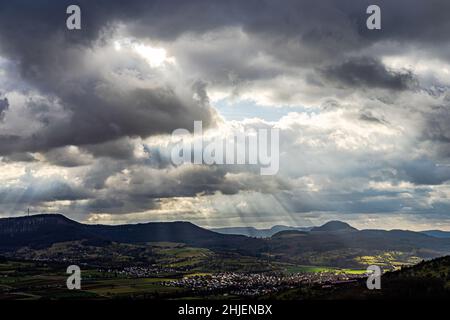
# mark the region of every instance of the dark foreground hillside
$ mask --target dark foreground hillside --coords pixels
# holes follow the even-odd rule
[[[349,300],[372,299],[392,300],[399,299],[450,299],[450,256],[444,257],[422,262],[414,266],[404,268],[398,271],[385,273],[381,278],[381,290],[368,290],[366,284],[366,277],[353,282],[314,286],[307,288],[299,288],[290,290],[271,296],[272,299],[285,299],[289,300],[302,299]]]

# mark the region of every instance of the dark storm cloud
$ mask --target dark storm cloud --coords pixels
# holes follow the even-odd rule
[[[414,87],[416,82],[412,73],[408,71],[402,72],[390,71],[377,59],[364,57],[366,58],[357,58],[350,60],[338,65],[331,66],[322,71],[324,75],[324,77],[336,82],[338,86],[378,88],[396,90],[405,90]]]
[[[170,88],[145,89],[135,89],[122,94],[115,92],[115,88],[100,83],[104,92],[98,92],[97,88],[86,88],[79,92],[71,93],[65,92],[68,88],[61,88],[58,83],[53,85],[61,89],[56,92],[65,108],[71,112],[70,116],[57,122],[43,122],[44,128],[30,137],[2,136],[0,140],[0,152],[7,153],[14,151],[44,151],[48,149],[68,145],[83,145],[100,143],[126,136],[138,136],[145,137],[155,134],[168,133],[177,128],[192,128],[194,120],[203,120],[205,127],[212,123],[212,112],[208,105],[202,105],[193,100],[189,101],[189,97],[181,98]]]
[[[167,168],[172,166],[172,162],[169,155],[167,153],[163,153],[160,149],[156,147],[152,147],[144,145],[143,147],[146,154],[150,155],[149,156],[145,161],[146,165],[154,168],[161,169]]]
[[[17,62],[24,80],[45,93],[60,99],[63,107],[69,114],[65,119],[53,123],[50,118],[41,120],[46,127],[31,136],[0,136],[0,153],[6,154],[19,151],[41,151],[68,145],[85,145],[101,143],[127,136],[146,137],[153,134],[168,133],[178,127],[191,127],[194,120],[204,120],[204,126],[212,124],[214,116],[206,98],[196,101],[181,97],[172,88],[163,85],[152,89],[135,88],[119,93],[117,88],[95,75],[75,76],[83,64],[83,53],[90,49],[103,33],[121,22],[133,36],[173,40],[186,33],[201,33],[228,26],[241,27],[253,39],[263,44],[260,49],[279,60],[279,65],[290,67],[318,63],[325,58],[329,62],[379,41],[406,39],[420,43],[448,36],[448,18],[442,13],[449,4],[442,0],[426,4],[427,11],[421,1],[379,1],[383,11],[383,30],[372,37],[365,29],[367,1],[278,1],[105,1],[76,1],[82,7],[82,30],[70,31],[65,28],[65,8],[74,1],[19,1],[3,3],[0,13],[0,51],[5,57]],[[333,65],[324,71],[326,75],[343,85],[387,88],[400,91],[409,88],[413,81],[412,74],[389,71],[379,61],[369,58],[350,60],[339,65]],[[242,81],[257,77],[272,77],[277,71],[255,73],[248,68],[246,73],[238,74]],[[197,85],[191,89],[201,97],[205,96],[204,87]]]
[[[254,0],[244,1],[217,1],[199,0],[186,2],[181,0],[161,1],[108,1],[104,0],[88,1],[76,1],[82,7],[83,17],[83,29],[75,33],[65,30],[65,8],[74,1],[21,1],[7,2],[2,8],[1,19],[3,49],[19,55],[24,72],[29,76],[33,75],[32,67],[39,67],[35,62],[52,58],[52,50],[62,44],[87,44],[97,38],[101,29],[119,21],[129,25],[133,33],[138,36],[174,39],[186,32],[202,33],[226,26],[239,26],[254,36],[261,37],[269,43],[274,37],[278,43],[279,56],[292,53],[282,45],[293,39],[309,47],[316,47],[319,55],[321,51],[337,54],[341,52],[353,51],[355,47],[345,47],[351,44],[360,47],[368,45],[375,41],[394,39],[414,40],[420,42],[427,42],[433,39],[450,38],[447,31],[449,23],[445,12],[450,6],[445,0],[436,0],[425,3],[421,1],[377,1],[383,11],[383,30],[377,33],[368,31],[365,25],[367,16],[364,12],[371,1],[342,1],[324,0],[315,2],[290,0],[277,1],[273,0],[259,1]],[[295,57],[284,56],[287,60],[295,61]],[[37,51],[23,50],[35,46]],[[21,27],[16,27],[19,20]],[[64,43],[57,43],[60,38]]]
[[[200,194],[212,194],[218,191],[224,194],[231,195],[243,190],[257,190],[264,193],[269,193],[290,187],[280,179],[273,177],[266,178],[256,175],[245,173],[234,177],[230,176],[225,167],[217,166],[208,167],[204,166],[195,165],[193,166],[185,166],[170,170],[163,170],[157,171],[139,167],[131,171],[126,177],[128,182],[126,186],[127,194],[133,197],[158,198],[168,198],[176,196],[183,196],[190,197]],[[112,183],[117,180],[112,180]]]
[[[450,166],[441,166],[432,161],[428,159],[418,159],[416,160],[407,162],[398,166],[399,178],[420,185],[437,185],[442,184],[450,180]]]
[[[72,186],[62,181],[45,181],[48,183],[37,182],[33,182],[22,188],[4,188],[0,189],[0,203],[3,204],[11,203],[16,204],[34,204],[46,201],[79,200],[88,199],[90,195],[88,191]]]
[[[142,212],[148,210],[157,209],[160,207],[158,199],[154,199],[142,197],[128,197],[128,195],[122,195],[118,194],[113,197],[107,198],[101,198],[88,201],[87,204],[81,206],[87,211],[92,212],[106,212],[112,214],[124,214],[132,212]]]
[[[121,138],[123,139],[116,140],[94,145],[89,145],[84,147],[84,149],[91,153],[94,157],[109,157],[114,159],[123,160],[132,159],[134,155],[135,147],[134,143],[128,138]]]
[[[75,167],[87,165],[93,162],[89,154],[85,154],[75,147],[66,147],[64,148],[59,148],[53,149],[46,153],[45,154],[45,159],[50,163],[57,166],[66,167]]]
[[[198,171],[197,174],[198,175],[197,179],[193,181],[195,184],[190,183],[190,180],[182,180],[183,174],[180,176],[172,176],[162,177],[155,172],[135,171],[130,175],[130,186],[123,186],[125,192],[127,197],[133,199],[138,202],[144,203],[143,199],[168,198],[176,196],[189,197],[193,197],[198,193],[203,192],[210,194],[213,188],[216,189],[218,185],[222,182],[222,177],[209,170],[205,170],[204,173]]]
[[[215,115],[210,105],[207,86],[222,85],[228,90],[227,84],[252,84],[266,80],[268,88],[284,87],[273,94],[282,97],[301,90],[295,85],[289,86],[275,80],[278,75],[305,81],[319,91],[318,95],[331,101],[322,111],[330,112],[347,104],[338,96],[327,97],[330,81],[333,86],[364,94],[373,89],[387,89],[387,95],[376,99],[396,102],[391,96],[412,94],[416,86],[416,75],[406,70],[388,68],[378,56],[422,52],[450,61],[448,46],[450,38],[450,2],[443,0],[422,1],[418,0],[376,1],[382,10],[382,31],[369,31],[366,27],[366,8],[373,1],[345,0],[228,0],[166,0],[156,1],[132,0],[32,1],[2,1],[0,8],[0,55],[19,71],[9,82],[20,80],[14,89],[31,89],[48,98],[44,101],[31,99],[26,105],[27,115],[39,124],[35,132],[21,135],[20,130],[0,132],[0,155],[7,155],[3,162],[33,161],[31,152],[41,152],[47,164],[64,167],[60,169],[80,181],[82,188],[50,181],[40,184],[24,181],[25,187],[0,190],[0,203],[32,203],[41,201],[74,200],[73,209],[98,212],[119,213],[135,212],[158,208],[158,198],[185,197],[216,194],[237,195],[242,191],[254,191],[266,194],[276,194],[288,190],[281,198],[284,207],[292,212],[327,211],[352,212],[395,212],[404,206],[419,207],[414,200],[399,200],[402,191],[354,191],[355,184],[373,181],[398,183],[405,180],[416,185],[438,185],[446,183],[450,177],[447,169],[425,159],[386,164],[382,155],[367,150],[378,141],[374,132],[357,138],[358,130],[349,133],[352,139],[345,139],[345,125],[333,118],[315,122],[317,136],[298,138],[308,130],[307,120],[282,141],[293,161],[287,178],[263,178],[246,169],[207,167],[173,168],[166,155],[156,148],[145,146],[140,138],[170,132],[177,128],[192,128],[193,120],[203,120],[204,127],[215,124]],[[130,78],[108,66],[122,59],[109,51],[99,59],[94,54],[117,29],[118,24],[124,25],[126,35],[140,40],[159,41],[173,52],[190,83],[166,82],[148,68]],[[422,140],[441,146],[444,154],[450,143],[448,109],[426,115],[424,127]],[[366,111],[366,106],[358,106],[360,113],[351,113],[356,126],[371,127],[376,123],[381,129],[410,128],[384,112]],[[68,31],[65,26],[66,7],[78,3],[82,9],[82,31]],[[310,178],[319,191],[296,189],[285,180],[298,178]],[[0,98],[0,120],[9,121],[13,98]],[[342,190],[328,190],[315,175],[324,175],[328,183],[338,184],[350,176],[357,180],[342,186]],[[156,82],[149,86],[134,85],[133,81],[148,75]],[[419,190],[410,194],[423,200],[427,195]],[[322,129],[331,122],[343,128]],[[146,154],[140,160],[135,157],[136,150]],[[355,153],[344,153],[348,142]],[[294,152],[300,148],[305,157],[296,157]],[[334,139],[340,139],[340,148],[333,148]],[[228,38],[222,39],[224,30],[231,30]],[[318,147],[297,144],[305,140]],[[126,72],[137,66],[125,64]],[[385,168],[390,174],[373,172]],[[80,204],[75,200],[86,200],[88,204]]]
[[[447,92],[442,94],[445,94],[444,99],[438,100],[438,105],[433,105],[430,109],[423,112],[423,125],[420,134],[420,140],[429,144],[429,152],[438,159],[443,162],[445,166],[449,165],[450,155],[450,97]]]
[[[381,0],[376,3],[382,8],[383,18],[383,27],[381,32],[372,32],[366,28],[366,9],[372,1],[340,1],[326,0],[316,1],[280,0],[216,1],[205,0],[185,1],[180,0],[160,1],[146,1],[142,0],[126,1],[115,0],[77,1],[19,1],[3,3],[1,14],[1,26],[2,50],[15,54],[20,59],[24,74],[31,77],[36,75],[41,62],[52,59],[53,52],[61,45],[76,44],[88,45],[99,36],[101,30],[118,22],[126,23],[136,36],[153,37],[172,40],[185,33],[201,33],[228,26],[239,26],[253,36],[260,37],[269,44],[274,38],[278,44],[278,56],[294,63],[296,58],[285,56],[291,53],[283,44],[294,41],[309,48],[316,48],[315,53],[320,57],[323,51],[336,55],[341,53],[350,52],[378,41],[394,40],[401,41],[434,42],[437,46],[439,41],[450,39],[447,31],[450,25],[446,12],[450,10],[450,4],[444,0],[435,0],[424,2],[419,0],[411,1],[406,0],[394,1]],[[83,15],[83,27],[81,31],[71,32],[65,29],[65,8],[71,4],[80,4]],[[36,50],[24,50],[32,48]]]
[[[0,144],[1,150],[5,150],[7,151],[3,153],[11,154],[9,153],[16,153],[16,151],[19,151],[19,154],[22,149],[23,148],[17,148],[19,143],[21,142],[21,136],[17,135],[0,134]]]
[[[99,159],[93,164],[87,168],[83,182],[86,189],[90,189],[97,190],[105,188],[105,183],[107,179],[115,173],[119,172],[125,168],[127,164],[123,162],[119,161],[115,161],[109,158],[103,158]]]
[[[0,97],[0,122],[4,120],[5,114],[9,107],[9,103],[7,98],[3,98],[2,100]]]
[[[33,162],[37,161],[35,157],[32,154],[28,153],[13,153],[15,154],[11,154],[6,157],[5,157],[1,160],[7,163],[22,162]]]
[[[279,196],[283,203],[288,207],[290,211],[297,212],[326,211],[331,212],[355,214],[360,213],[380,213],[378,214],[398,212],[406,208],[414,208],[418,211],[423,211],[420,204],[423,199],[429,198],[429,194],[432,190],[430,187],[416,188],[414,191],[401,189],[395,190],[377,190],[368,188],[350,193],[344,192],[341,190],[332,188],[324,190],[319,194],[299,194],[281,193]],[[404,193],[411,196],[404,197]]]
[[[127,166],[126,162],[119,163],[109,158],[102,158],[96,168],[86,173],[89,179],[84,185],[86,190],[95,187],[91,192],[92,198],[85,203],[76,204],[77,209],[83,208],[89,212],[118,214],[122,213],[139,212],[160,208],[160,199],[178,197],[195,197],[199,195],[212,195],[218,192],[224,195],[236,195],[242,190],[247,191],[256,190],[263,193],[272,193],[281,190],[286,190],[290,187],[279,178],[269,178],[246,173],[241,173],[234,177],[230,177],[226,170],[221,167],[189,166],[159,170],[141,166]]]
[[[370,112],[367,111],[362,113],[359,116],[359,120],[365,121],[371,123],[379,124],[383,125],[387,125],[388,123],[387,121],[380,117],[378,117],[374,115]]]
[[[101,30],[105,30],[114,22],[128,18],[138,18],[141,6],[148,6],[138,2],[127,5],[120,1],[112,2],[103,1],[83,3],[83,27],[81,31],[70,32],[65,27],[65,8],[69,1],[53,2],[38,2],[20,1],[14,4],[8,3],[0,13],[0,53],[18,62],[23,79],[46,94],[56,97],[68,114],[66,118],[53,122],[48,119],[40,119],[44,127],[31,136],[2,136],[0,140],[0,153],[6,154],[18,151],[44,151],[52,148],[70,145],[83,145],[100,143],[126,136],[138,136],[145,137],[155,134],[168,133],[177,128],[192,128],[194,120],[203,120],[205,127],[213,123],[213,112],[205,99],[198,101],[188,96],[181,96],[168,84],[161,82],[160,86],[152,88],[123,88],[120,83],[109,82],[92,70],[78,76],[86,62],[85,54],[91,49]],[[194,86],[192,94],[198,89]],[[19,22],[19,27],[12,27]],[[7,105],[4,101],[1,108]]]
[[[368,0],[359,1],[362,6],[366,7],[370,4],[378,4],[382,9],[382,30],[377,33],[372,32],[363,26],[359,30],[362,36],[376,41],[381,40],[388,40],[397,41],[403,44],[411,44],[418,43],[427,45],[429,49],[445,47],[446,42],[450,40],[450,35],[448,31],[450,28],[450,22],[448,18],[448,13],[450,9],[450,2],[443,0],[436,0],[426,1],[416,0],[410,1],[406,0],[394,1],[379,1],[375,2]],[[447,60],[450,56],[446,55]]]

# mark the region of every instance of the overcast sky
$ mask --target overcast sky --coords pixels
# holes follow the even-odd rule
[[[265,227],[277,224],[316,225],[336,218],[360,228],[450,229],[450,2],[445,0],[347,1],[326,0],[228,1],[199,0],[133,1],[104,0],[86,1],[6,1],[0,0],[0,217],[24,215],[28,207],[34,213],[58,212],[82,222],[99,223],[187,220],[206,227],[247,225]],[[261,176],[255,168],[244,166],[171,165],[170,157],[170,133],[177,128],[192,129],[194,120],[201,120],[211,136],[223,136],[232,131],[272,127],[280,129],[280,170],[276,176]],[[69,31],[66,27],[66,7],[77,3],[82,9],[82,30]],[[371,4],[379,4],[382,14],[382,30],[368,30],[366,8]]]

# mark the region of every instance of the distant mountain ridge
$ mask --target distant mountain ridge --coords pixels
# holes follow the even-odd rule
[[[421,233],[438,238],[450,238],[450,231],[432,230],[427,230],[425,231],[421,231]]]
[[[0,252],[24,246],[45,247],[59,242],[80,240],[84,239],[102,241],[109,241],[127,243],[166,242],[180,242],[195,246],[202,246],[208,248],[218,247],[225,248],[241,247],[246,242],[252,242],[253,239],[238,235],[223,235],[202,228],[188,222],[153,222],[137,224],[115,225],[89,225],[76,222],[58,214],[42,214],[30,216],[0,219]]]
[[[223,234],[245,235],[249,237],[264,238],[268,238],[281,231],[291,230],[302,231],[307,231],[311,230],[311,227],[296,227],[280,225],[277,225],[270,228],[264,229],[259,229],[252,227],[234,227],[214,228],[209,230]]]
[[[257,229],[253,227],[236,227],[214,228],[209,230],[224,234],[229,234],[244,235],[250,237],[264,238],[268,238],[273,236],[281,232],[290,231],[311,232],[309,231],[318,232],[333,232],[354,231],[358,230],[347,223],[340,221],[329,221],[321,226],[309,227],[296,227],[280,225],[273,226],[272,228],[262,229]]]
[[[316,232],[320,231],[320,232],[324,231],[328,232],[345,231],[357,231],[357,229],[351,226],[347,223],[340,221],[330,221],[319,227],[315,227],[311,229],[312,232]]]
[[[150,242],[163,242],[182,243],[189,246],[209,249],[213,251],[260,257],[271,257],[276,260],[304,264],[339,266],[360,266],[365,263],[361,260],[357,261],[357,257],[378,256],[386,252],[424,259],[450,254],[450,239],[433,237],[420,232],[400,230],[358,230],[343,222],[331,221],[319,227],[314,227],[310,231],[292,230],[283,230],[274,234],[270,237],[260,238],[231,234],[222,234],[199,227],[189,222],[155,222],[120,225],[91,225],[79,223],[57,214],[42,214],[28,217],[8,218],[0,219],[0,254],[7,254],[13,257],[15,252],[24,248],[31,250],[47,248],[62,242],[81,241],[100,247],[113,243],[123,243],[144,245]],[[272,232],[278,229],[273,227]]]

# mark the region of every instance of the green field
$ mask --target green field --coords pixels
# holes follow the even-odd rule
[[[321,266],[312,266],[300,265],[296,265],[294,266],[290,266],[285,269],[285,272],[290,274],[299,273],[323,273],[323,272],[336,274],[341,273],[356,275],[361,275],[366,273],[366,270],[358,269],[335,268],[331,267]]]
[[[196,293],[187,286],[168,285],[167,282],[186,278],[199,277],[224,273],[270,274],[291,275],[301,273],[315,273],[310,277],[316,279],[328,274],[341,275],[364,275],[366,271],[365,267],[370,264],[382,265],[384,270],[399,268],[403,265],[414,264],[420,260],[415,252],[381,251],[369,256],[358,250],[348,250],[344,252],[340,250],[318,253],[306,252],[298,259],[286,259],[264,255],[258,256],[247,256],[234,252],[213,251],[208,249],[191,247],[180,243],[156,242],[136,245],[128,244],[109,243],[99,247],[80,241],[57,243],[49,248],[30,250],[26,248],[17,252],[18,257],[9,259],[5,258],[0,259],[0,299],[104,299],[125,298],[142,299],[165,298],[169,299],[196,298]],[[82,291],[71,291],[66,288],[66,269],[69,264],[76,264],[82,266]],[[227,292],[217,292],[205,293],[209,298],[220,297]],[[75,261],[60,260],[63,252],[65,256],[78,257]],[[234,297],[231,292],[226,298]]]
[[[181,246],[165,245],[158,254],[164,253],[169,261],[184,261],[184,259],[201,259],[202,265],[178,273],[168,277],[148,278],[130,278],[120,273],[101,271],[92,267],[84,267],[82,274],[82,291],[71,291],[66,288],[66,281],[67,277],[64,265],[58,263],[21,261],[4,261],[0,263],[0,299],[77,299],[146,298],[196,298],[188,289],[166,285],[167,282],[186,277],[205,276],[228,270],[235,272],[246,270],[253,272],[257,270],[283,271],[288,274],[309,272],[354,273],[364,272],[362,270],[344,269],[316,266],[295,265],[279,263],[275,264],[261,264],[256,258],[237,256],[215,256],[212,260],[211,253],[206,250],[189,248]]]
[[[165,296],[163,295],[179,292],[183,292],[183,289],[165,286],[161,283],[165,281],[169,281],[174,279],[137,278],[135,279],[112,279],[88,282],[84,284],[82,289],[83,291],[92,293],[98,296],[108,298],[134,295],[137,296],[146,294],[149,296]]]

